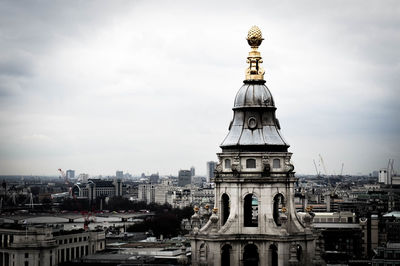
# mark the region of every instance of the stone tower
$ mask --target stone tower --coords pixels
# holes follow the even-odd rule
[[[294,202],[294,185],[297,180],[294,174],[294,167],[290,161],[292,153],[288,152],[289,145],[282,136],[279,122],[275,115],[276,107],[271,93],[265,85],[264,72],[261,66],[262,59],[258,48],[263,40],[261,30],[253,25],[248,34],[247,40],[251,48],[247,61],[246,79],[236,95],[233,110],[233,119],[229,126],[229,132],[221,144],[222,152],[217,154],[219,160],[215,173],[215,206],[208,221],[203,227],[199,228],[200,217],[196,208],[192,220],[193,230],[191,234],[192,265],[269,265],[273,266],[300,265],[321,265],[319,246],[311,226],[313,215],[310,210],[306,213],[297,214]]]

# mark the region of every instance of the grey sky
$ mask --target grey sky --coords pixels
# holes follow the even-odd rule
[[[249,47],[244,39],[251,25],[258,25],[263,32],[265,40],[260,48],[264,61],[267,84],[274,97],[283,134],[290,144],[297,173],[315,173],[312,159],[317,159],[319,152],[324,157],[329,173],[339,172],[343,161],[345,173],[367,173],[385,166],[389,158],[394,158],[396,169],[400,164],[400,1],[255,1],[245,2],[190,1],[0,1],[0,174],[57,174],[57,168],[74,169],[79,173],[111,175],[118,169],[135,174],[146,173],[174,174],[193,165],[199,174],[205,173],[206,161],[215,159],[232,117],[233,100],[243,81]]]

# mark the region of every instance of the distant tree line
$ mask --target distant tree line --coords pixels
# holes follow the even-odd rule
[[[127,228],[127,232],[144,232],[151,231],[158,238],[161,234],[165,237],[172,237],[187,233],[181,229],[181,221],[185,218],[190,218],[193,213],[192,207],[186,207],[182,209],[176,208],[172,208],[172,206],[168,204],[163,204],[163,205],[155,203],[146,204],[145,202],[134,202],[122,197],[114,197],[109,200],[107,204],[104,203],[104,199],[98,199],[94,202],[90,203],[87,199],[66,199],[62,202],[61,207],[62,210],[73,211],[95,211],[100,209],[100,200],[103,200],[102,208],[111,211],[133,211],[138,212],[144,210],[154,212],[154,216],[147,218],[144,222],[133,225]]]
[[[189,219],[193,214],[193,207],[177,208],[172,208],[172,206],[168,204],[161,205],[157,204],[150,204],[148,208],[155,212],[154,216],[147,219],[141,223],[135,224],[127,228],[127,232],[144,232],[151,231],[155,237],[159,237],[162,235],[167,238],[173,237],[178,235],[182,235],[187,233],[185,230],[181,229],[181,221],[186,218]]]

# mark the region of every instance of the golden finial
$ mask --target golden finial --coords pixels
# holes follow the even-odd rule
[[[264,76],[265,70],[259,65],[263,62],[259,50],[258,52],[258,48],[261,44],[263,40],[261,31],[257,26],[253,26],[249,31],[248,33],[247,40],[252,49],[249,53],[249,55],[246,62],[250,64],[246,71],[246,80],[264,80]]]
[[[250,46],[253,47],[259,47],[263,41],[262,34],[261,30],[256,26],[252,26],[248,33],[247,40]]]

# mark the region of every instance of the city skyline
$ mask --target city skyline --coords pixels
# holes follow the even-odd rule
[[[7,53],[0,55],[0,175],[16,174],[27,175],[58,175],[57,168],[95,175],[113,175],[117,169],[133,174],[158,172],[162,175],[175,174],[194,165],[199,175],[206,175],[206,161],[216,161],[220,145],[228,132],[234,98],[243,81],[248,47],[245,41],[247,31],[254,23],[261,28],[265,40],[260,48],[264,61],[266,83],[274,98],[283,135],[290,145],[296,173],[315,174],[313,161],[322,154],[329,174],[338,174],[344,162],[344,174],[368,173],[386,166],[389,158],[395,159],[395,171],[400,167],[399,69],[400,65],[400,4],[389,0],[383,4],[376,1],[326,1],[323,6],[318,1],[280,2],[254,2],[250,4],[205,2],[201,5],[180,1],[171,3],[107,1],[69,3],[45,1],[39,3],[4,1],[0,4],[0,48]]]

